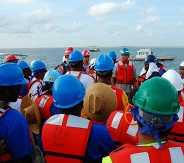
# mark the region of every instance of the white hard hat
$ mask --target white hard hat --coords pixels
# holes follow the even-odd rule
[[[183,89],[184,85],[184,83],[180,75],[179,76],[179,72],[178,74],[175,70],[171,70],[171,69],[167,71],[161,76],[171,82],[171,84],[175,87],[177,91],[181,91]]]
[[[184,62],[183,60],[180,64],[181,67],[184,67]]]

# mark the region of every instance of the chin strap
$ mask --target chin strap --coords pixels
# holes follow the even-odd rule
[[[152,136],[159,144],[161,148],[161,144],[162,146],[160,135],[170,129],[173,125],[178,119],[177,113],[176,115],[175,113],[172,117],[171,121],[167,122],[167,123],[162,120],[162,116],[158,115],[155,114],[155,116],[160,118],[162,123],[162,127],[160,128],[156,127],[156,124],[152,123],[149,122],[144,120],[142,116],[141,118],[139,111],[139,108],[135,106],[131,111],[134,118],[138,123],[139,125],[139,132],[140,132],[145,135]]]

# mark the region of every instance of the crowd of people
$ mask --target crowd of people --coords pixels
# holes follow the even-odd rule
[[[82,52],[71,47],[65,49],[62,63],[49,71],[45,62],[41,60],[33,60],[29,65],[25,60],[18,59],[16,55],[10,54],[5,57],[4,62],[0,66],[0,162],[13,163],[101,163],[184,163],[184,61],[178,66],[179,71],[168,69],[152,54],[147,56],[140,74],[136,77],[136,68],[131,59],[129,50],[125,48],[120,51],[120,55],[118,58],[115,51],[111,51],[107,54],[99,54],[97,58],[90,59],[90,51],[85,48]]]

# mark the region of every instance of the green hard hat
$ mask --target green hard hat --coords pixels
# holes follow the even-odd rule
[[[163,78],[159,77],[155,77],[146,81],[142,84],[133,98],[133,103],[134,105],[139,107],[142,110],[149,113],[164,115],[172,115],[178,112],[179,111],[179,107],[177,90],[172,86],[170,82]]]

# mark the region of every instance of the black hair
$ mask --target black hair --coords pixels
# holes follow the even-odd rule
[[[72,69],[81,69],[83,66],[83,61],[71,62],[70,60],[69,64]]]
[[[83,106],[83,101],[73,107],[66,109],[64,109],[60,108],[60,113],[63,114],[67,114],[68,115],[69,114],[77,116],[80,116],[81,115],[81,111]]]
[[[19,95],[21,89],[21,85],[16,85],[14,86],[0,86],[0,93],[1,91],[0,95],[0,99],[1,101],[10,102],[15,102],[17,99]]]

